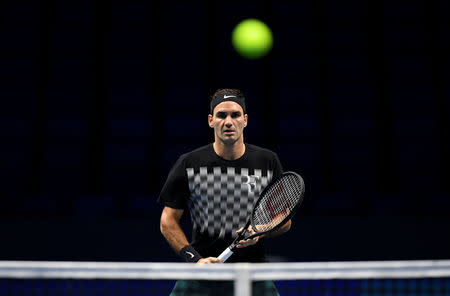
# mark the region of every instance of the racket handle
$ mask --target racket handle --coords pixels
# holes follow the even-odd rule
[[[222,262],[225,262],[233,253],[233,251],[229,248],[228,248],[224,250],[218,257]]]

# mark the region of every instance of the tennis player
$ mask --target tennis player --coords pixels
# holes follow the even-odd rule
[[[160,222],[161,232],[174,250],[187,262],[193,262],[200,264],[222,262],[216,257],[229,246],[245,224],[260,193],[268,183],[282,173],[282,168],[277,155],[269,150],[245,143],[243,133],[248,121],[244,94],[238,89],[220,89],[212,96],[208,118],[209,125],[214,131],[214,143],[199,148],[180,157],[171,170],[160,194],[158,201],[164,206]],[[226,262],[265,262],[264,239],[268,237],[262,237],[240,241],[237,250]],[[208,289],[208,284],[197,281],[178,281],[171,295],[188,295],[198,291],[192,289]],[[192,224],[192,240],[190,244],[180,225],[180,220],[186,208],[189,208]],[[278,295],[273,283],[262,283],[263,287],[254,287],[255,296],[259,288],[264,288],[259,295]],[[268,236],[276,236],[289,230],[291,225],[290,221],[280,229]],[[219,291],[217,282],[211,285],[216,296]]]

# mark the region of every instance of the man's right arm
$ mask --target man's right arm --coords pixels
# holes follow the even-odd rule
[[[161,232],[170,245],[174,249],[176,253],[179,253],[181,249],[185,246],[189,244],[185,235],[183,231],[180,226],[179,222],[184,211],[185,210],[175,209],[165,206],[163,210],[161,217],[160,224],[160,228]]]
[[[171,208],[166,206],[163,210],[161,217],[160,224],[160,228],[161,232],[165,238],[178,255],[180,251],[185,247],[189,245],[189,243],[184,232],[181,228],[180,223],[179,223],[184,210]],[[196,263],[212,263],[221,262],[219,258],[209,257],[207,258],[202,258]]]

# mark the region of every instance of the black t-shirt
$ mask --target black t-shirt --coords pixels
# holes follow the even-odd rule
[[[222,158],[215,153],[213,145],[209,144],[181,156],[171,170],[159,197],[158,202],[165,206],[177,209],[185,209],[188,205],[193,226],[193,236],[191,244],[203,257],[217,257],[236,237],[236,230],[244,226],[259,195],[272,179],[278,177],[282,171],[281,165],[275,152],[252,145],[246,144],[245,154],[237,160],[229,161]],[[258,244],[240,249],[231,256],[228,262],[261,262],[265,261],[263,244],[261,240]]]

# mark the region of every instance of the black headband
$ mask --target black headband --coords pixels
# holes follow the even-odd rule
[[[219,94],[213,97],[211,101],[210,110],[211,114],[213,114],[213,111],[216,106],[221,103],[227,101],[231,101],[235,102],[241,106],[243,110],[244,114],[246,114],[245,98],[241,95],[237,95],[230,93],[226,93],[224,94]]]

